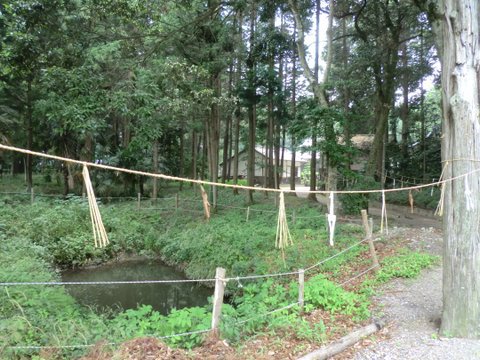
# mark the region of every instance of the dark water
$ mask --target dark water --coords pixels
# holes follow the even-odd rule
[[[163,314],[169,313],[172,308],[180,309],[185,307],[202,306],[208,303],[207,298],[213,295],[214,290],[201,286],[196,283],[176,283],[172,284],[152,284],[98,285],[67,285],[68,292],[82,304],[102,308],[127,309],[136,308],[138,304],[148,304]],[[159,261],[142,259],[111,264],[89,269],[66,271],[61,275],[64,282],[77,281],[106,281],[159,280],[185,279],[184,275]]]

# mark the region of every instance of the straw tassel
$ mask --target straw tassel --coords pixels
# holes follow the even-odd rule
[[[289,230],[286,215],[284,196],[283,190],[279,196],[279,212],[277,224],[277,229],[275,243],[275,247],[281,249],[282,253],[282,257],[285,265],[285,259],[284,248],[293,244],[292,238]]]
[[[383,235],[384,225],[385,224],[386,235],[387,234],[388,236],[388,220],[386,206],[385,196],[385,192],[386,191],[382,190],[382,202],[381,221],[381,225],[380,230]]]
[[[95,247],[104,247],[109,244],[108,236],[104,227],[100,212],[98,206],[89,174],[88,168],[86,164],[84,164],[82,173],[83,175],[89,206],[90,214],[92,225]]]
[[[329,229],[329,242],[330,246],[334,247],[334,236],[336,220],[336,216],[334,213],[334,193],[330,191],[330,202],[329,213],[327,214],[326,215],[328,223]]]

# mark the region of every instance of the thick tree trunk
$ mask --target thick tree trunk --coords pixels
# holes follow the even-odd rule
[[[197,146],[197,135],[195,130],[192,130],[191,139],[191,155],[192,159],[191,166],[191,178],[196,180],[197,176],[197,153],[198,155]],[[193,183],[190,184],[193,186]]]
[[[182,128],[180,131],[180,140],[179,138],[180,146],[179,173],[179,177],[183,178],[185,174],[185,149],[184,132]],[[182,191],[184,183],[181,181],[179,185],[179,191]]]
[[[297,52],[294,46],[292,54],[292,112],[293,122],[296,123],[296,80],[297,68],[296,70],[297,64],[296,62],[297,58]],[[296,139],[294,134],[292,134],[291,141],[292,160],[290,174],[290,189],[295,191],[296,183]],[[294,23],[293,37],[295,43],[296,40],[296,25]],[[296,192],[291,194],[296,195]]]
[[[480,77],[479,18],[480,8],[477,0],[443,0],[436,2],[439,13],[438,22],[434,23],[442,66],[443,110],[444,121],[443,128],[442,158],[446,167],[446,178],[460,176],[479,169],[480,153],[480,91]],[[443,295],[443,308],[441,332],[449,336],[480,338],[480,177],[477,173],[446,183],[444,222]]]
[[[255,2],[252,1],[250,15],[250,29],[249,42],[250,47],[247,62],[247,67],[249,82],[248,86],[249,88],[248,121],[248,143],[247,147],[248,151],[247,170],[247,182],[249,186],[254,186],[255,170],[255,153],[256,131],[256,91],[255,82],[256,62],[254,52],[255,41],[256,21],[257,11]],[[253,203],[253,190],[247,190],[247,203]]]
[[[315,97],[320,107],[327,108],[329,107],[325,91],[325,83],[327,82],[332,61],[332,32],[333,22],[334,0],[329,0],[329,8],[330,12],[328,20],[327,39],[326,64],[321,82],[318,77],[318,64],[312,72],[308,64],[306,57],[304,38],[305,35],[302,21],[294,0],[287,1],[294,16],[296,26],[298,30],[298,35],[297,48],[301,65],[304,71],[304,74],[311,86]],[[326,170],[332,170],[332,175],[328,177],[327,185],[336,184],[336,180],[333,180],[333,176],[336,176],[336,169],[330,168]],[[320,3],[318,0],[316,9],[318,15],[320,11]],[[312,173],[316,172],[316,169],[311,167],[311,181],[313,180]],[[314,195],[310,194],[309,196],[313,199]],[[317,37],[319,36],[319,32],[317,28]],[[329,153],[325,154],[329,159]],[[329,190],[335,190],[335,188],[331,189],[327,188]],[[313,160],[313,151],[312,153],[312,162]],[[318,55],[316,61],[318,63]],[[314,141],[312,138],[312,146]],[[312,182],[310,186],[312,189]],[[328,141],[332,139],[327,139]]]
[[[407,48],[406,43],[402,43],[402,62],[403,72],[402,85],[403,103],[401,108],[402,130],[402,142],[401,146],[404,160],[408,158],[408,144],[410,128],[409,115],[409,97],[408,99],[409,91],[409,78],[407,70],[408,65]]]
[[[309,186],[310,191],[315,191],[317,186],[316,187],[317,180],[316,182],[317,176],[317,153],[316,149],[317,145],[317,136],[315,131],[312,135],[312,147],[310,163],[310,188]],[[317,194],[309,193],[308,197],[310,200],[317,201],[316,195]]]
[[[32,83],[29,79],[27,86],[27,92],[26,115],[27,141],[27,150],[33,150],[33,122],[32,115],[33,117],[32,96]],[[26,154],[26,175],[27,191],[31,190],[33,186],[33,158],[31,154]]]
[[[237,101],[236,108],[234,114],[235,119],[234,136],[234,152],[233,175],[233,183],[236,184],[238,183],[239,152],[240,134],[241,110],[241,106],[239,101]],[[235,86],[239,86],[241,80],[242,62],[239,56],[236,60],[237,62],[236,66],[235,79]],[[238,14],[238,37],[240,42],[244,41],[243,40],[243,13],[240,11]],[[233,192],[236,195],[238,195],[238,189],[234,187]]]
[[[220,128],[220,121],[219,106],[216,102],[211,105],[210,113],[207,122],[207,139],[208,159],[209,177],[210,181],[216,183],[218,180],[219,150]],[[211,86],[214,91],[217,98],[221,96],[220,74],[216,74],[212,76],[211,82]],[[210,201],[214,209],[217,203],[217,187],[213,185],[210,189]]]
[[[206,129],[204,129],[202,139],[201,137],[201,142],[202,154],[201,163],[200,176],[203,181],[206,177],[206,171],[207,151],[207,133]],[[200,142],[199,145],[200,147]]]
[[[367,175],[380,177],[381,176],[384,164],[383,154],[385,143],[384,145],[385,135],[387,130],[388,118],[390,110],[390,104],[385,101],[381,100],[380,95],[377,99],[375,107],[375,121],[376,119],[375,133],[371,151],[370,154],[370,161],[368,165],[367,171]],[[383,181],[382,179],[379,180]]]
[[[152,160],[153,164],[152,169],[154,173],[158,173],[158,163],[159,159],[158,158],[159,152],[159,148],[158,139],[155,139],[152,145]],[[155,176],[152,180],[152,200],[155,202],[158,196],[158,180]]]
[[[83,153],[81,156],[82,159],[88,162],[90,162],[93,160],[94,148],[93,140],[93,136],[91,132],[87,132],[85,135],[85,142],[84,146]],[[83,181],[82,190],[82,195],[85,195],[87,191],[86,190],[86,185]]]
[[[221,178],[222,183],[225,183],[229,175],[229,168],[228,164],[230,163],[229,153],[230,155],[230,138],[232,123],[232,113],[229,111],[226,118],[223,141],[223,148],[222,171],[222,180]],[[232,94],[233,72],[233,61],[230,65],[229,70],[228,93],[230,97]]]

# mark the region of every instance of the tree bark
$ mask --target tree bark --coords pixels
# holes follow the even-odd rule
[[[433,24],[442,66],[443,111],[442,158],[446,167],[445,175],[446,179],[478,170],[480,158],[480,126],[479,122],[480,112],[480,77],[479,18],[480,8],[477,0],[441,0],[435,2],[438,13]],[[457,337],[480,338],[480,179],[477,173],[446,183],[444,210],[443,303],[441,331],[444,335]]]
[[[228,167],[229,162],[230,164],[229,152],[230,154],[230,138],[232,123],[232,114],[230,110],[226,116],[226,118],[223,141],[222,177],[222,183],[225,183],[229,174]],[[233,58],[232,62],[229,67],[228,93],[230,97],[232,94],[233,72]]]
[[[155,139],[152,145],[152,160],[153,164],[152,169],[154,173],[158,173],[158,162],[159,148],[158,139]],[[158,196],[158,178],[154,177],[152,180],[152,200],[155,202]]]
[[[197,153],[198,155],[197,146],[197,134],[195,130],[192,130],[191,139],[192,143],[191,144],[191,155],[192,159],[191,168],[191,177],[192,179],[196,179],[197,175]],[[193,183],[190,184],[193,186]]]
[[[179,177],[183,178],[185,174],[185,141],[184,137],[185,137],[183,128],[181,129],[180,130],[180,136],[179,134],[180,140],[179,138],[180,146],[180,150],[179,169]],[[179,185],[179,191],[183,191],[183,181],[181,181]]]
[[[296,59],[297,61],[297,52],[294,47],[292,53],[292,110],[292,114],[293,122],[296,123],[296,86],[297,64]],[[292,133],[291,138],[291,142],[292,160],[290,174],[290,189],[295,191],[296,183],[296,141],[295,134]],[[294,24],[293,37],[294,43],[296,40],[296,24]],[[296,195],[296,192],[291,194]]]
[[[216,183],[218,180],[219,150],[220,128],[220,121],[219,106],[217,102],[214,102],[211,106],[209,115],[207,119],[207,138],[208,160],[209,177],[210,181]],[[221,96],[221,91],[220,74],[213,74],[211,80],[211,86],[214,91],[216,99]],[[214,209],[216,208],[217,200],[217,186],[210,186],[210,201]]]
[[[236,108],[234,114],[235,118],[234,139],[234,153],[233,176],[233,183],[238,185],[238,178],[239,156],[240,130],[241,114],[241,106],[239,101],[237,101]],[[242,63],[240,57],[237,57],[236,61],[235,84],[237,87],[240,83],[241,79]],[[238,14],[238,37],[240,42],[243,42],[243,13],[240,11]],[[238,195],[238,189],[234,187],[233,192],[236,195]]]
[[[328,79],[330,69],[332,60],[332,32],[333,20],[334,0],[329,0],[329,9],[330,11],[328,21],[327,40],[326,63],[325,69],[321,82],[318,78],[318,73],[312,71],[309,66],[306,57],[306,53],[304,39],[304,30],[303,23],[294,0],[289,0],[288,3],[293,14],[298,32],[297,48],[301,65],[304,71],[304,74],[311,86],[315,97],[320,107],[328,108],[328,103],[325,91],[325,84]],[[336,190],[336,179],[333,179],[336,173],[332,166],[327,169],[332,175],[328,176],[327,187],[328,190]],[[334,133],[333,128],[333,124],[326,126],[331,128],[326,133]],[[335,139],[327,138],[326,141],[335,141]],[[327,159],[331,158],[330,154],[326,153]],[[311,167],[311,173],[316,171],[316,169]],[[317,12],[319,12],[319,3],[317,3]],[[313,161],[313,153],[312,151],[312,163]],[[314,142],[312,138],[312,147]]]
[[[408,61],[407,46],[405,41],[402,45],[402,63],[403,71],[402,86],[403,102],[401,110],[402,128],[402,142],[401,146],[404,160],[408,158],[408,144],[410,128],[409,117],[409,101],[408,97],[409,93],[409,78],[407,69],[408,65]]]
[[[27,96],[26,109],[27,145],[27,150],[33,150],[33,122],[32,115],[33,117],[32,98],[32,81],[28,79],[27,87],[27,91],[26,98]],[[30,192],[33,186],[33,158],[31,154],[26,154],[26,175],[27,191]]]
[[[256,131],[256,88],[255,81],[256,63],[254,51],[256,20],[256,3],[252,1],[250,15],[250,35],[249,42],[250,47],[247,62],[247,68],[249,81],[248,88],[249,95],[248,114],[248,150],[247,173],[247,182],[249,186],[254,186],[255,170],[255,153]],[[247,203],[253,203],[253,194],[252,190],[247,190]]]

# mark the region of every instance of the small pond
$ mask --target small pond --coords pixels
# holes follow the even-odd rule
[[[99,308],[127,309],[136,308],[138,304],[149,304],[156,310],[165,315],[173,308],[180,309],[185,307],[202,306],[208,303],[208,297],[213,295],[214,289],[210,289],[195,283],[169,283],[167,284],[125,284],[103,285],[70,285],[66,286],[68,292],[82,304]],[[132,260],[109,264],[94,268],[64,271],[62,276],[63,282],[106,281],[164,280],[175,280],[186,279],[183,273],[179,272],[157,260],[143,259],[139,260]]]

